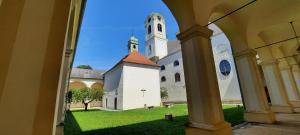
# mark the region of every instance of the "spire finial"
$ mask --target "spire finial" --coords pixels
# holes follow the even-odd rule
[[[134,51],[138,51],[138,39],[137,38],[133,36],[133,33],[132,35],[128,41],[128,49],[129,53],[133,52]]]
[[[131,36],[134,36],[134,28],[132,28],[131,31]]]

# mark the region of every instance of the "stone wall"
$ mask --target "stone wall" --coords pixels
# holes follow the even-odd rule
[[[88,108],[95,107],[102,107],[102,101],[94,101],[90,103],[88,107]],[[71,109],[74,108],[84,108],[84,105],[81,103],[71,103],[70,109],[71,107]]]

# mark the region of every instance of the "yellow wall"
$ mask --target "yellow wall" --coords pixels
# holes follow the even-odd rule
[[[98,82],[94,83],[91,87],[91,88],[98,89],[103,89],[103,83]]]
[[[78,89],[87,88],[87,86],[82,82],[72,82],[69,84],[69,88],[70,90],[73,89]]]
[[[0,134],[7,135],[51,135],[54,116],[54,111],[60,66],[64,43],[70,0],[19,0],[4,0],[0,8],[0,45],[0,60],[1,64],[0,69],[0,108],[2,108],[0,112]]]

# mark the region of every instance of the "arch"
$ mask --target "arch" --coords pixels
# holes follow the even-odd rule
[[[165,70],[165,66],[163,64],[161,67],[161,71]]]
[[[181,78],[180,73],[175,73],[174,77],[175,75],[175,82],[180,82],[181,80]]]
[[[244,50],[250,47],[248,46],[247,41],[246,34],[245,30],[243,30],[236,19],[230,16],[229,16],[220,21],[213,24],[224,33],[228,39],[230,43],[233,53],[236,53]],[[224,12],[220,11],[216,11],[211,14],[210,20],[213,20],[221,16],[224,16],[225,14]]]
[[[161,77],[161,82],[165,82],[166,81],[166,77],[164,76]]]
[[[162,26],[159,22],[157,25],[157,28],[160,33],[161,31],[162,33]]]
[[[75,89],[80,89],[87,88],[87,86],[84,82],[78,81],[73,81],[75,82],[71,82],[69,85],[69,88],[70,90]]]
[[[92,87],[90,88],[95,89],[103,89],[103,83],[101,82],[96,82],[90,86]]]

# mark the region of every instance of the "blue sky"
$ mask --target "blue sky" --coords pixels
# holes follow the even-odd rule
[[[176,38],[176,34],[179,30],[176,21],[169,10],[161,0],[87,0],[86,10],[85,11],[81,28],[79,37],[77,50],[73,66],[75,67],[82,64],[87,65],[91,65],[94,69],[105,70],[110,68],[123,57],[128,53],[127,48],[127,42],[133,30],[135,35],[139,40],[139,51],[144,55],[145,36],[144,21],[147,16],[153,12],[159,12],[165,17],[166,21],[166,27],[168,39],[171,40]]]

